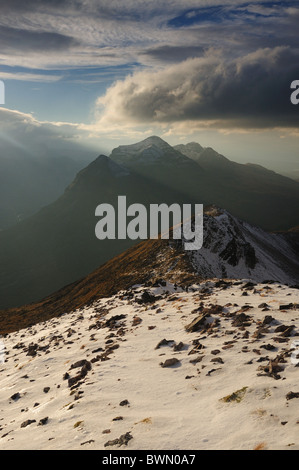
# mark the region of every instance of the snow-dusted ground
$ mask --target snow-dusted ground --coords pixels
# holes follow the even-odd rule
[[[145,288],[141,286],[107,299],[102,299],[92,306],[8,335],[3,339],[6,362],[0,365],[0,449],[128,449],[132,450],[229,449],[299,449],[299,394],[299,369],[290,349],[299,331],[299,310],[295,308],[279,309],[283,305],[298,303],[298,290],[278,284],[261,284],[245,287],[246,281],[215,285],[215,281],[208,281],[187,292],[174,286],[146,289],[150,293],[160,297],[153,303],[137,303]],[[203,308],[212,308],[202,331],[189,332],[184,328],[201,313],[193,311],[202,303]],[[86,359],[85,374],[72,388],[68,380],[78,375],[84,362],[74,368],[70,366]],[[281,325],[294,326],[290,336],[282,336],[283,332],[274,330]],[[250,317],[244,325],[238,326],[234,323],[241,311]],[[180,361],[170,367],[162,367],[161,363],[172,357]],[[263,330],[259,330],[266,315],[274,317],[268,317]],[[282,353],[280,362],[269,364]],[[163,338],[169,343],[156,347]],[[114,441],[122,436],[121,446]]]

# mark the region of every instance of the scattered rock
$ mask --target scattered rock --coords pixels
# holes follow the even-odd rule
[[[258,308],[263,308],[261,309],[265,308],[269,308],[270,306],[266,303],[260,303],[262,304],[258,305]]]
[[[251,325],[251,317],[243,312],[237,314],[234,319],[232,323],[233,326],[238,327],[247,327]]]
[[[283,310],[294,309],[299,307],[299,304],[296,304],[290,303],[288,304],[280,305],[279,310]]]
[[[205,325],[206,321],[206,320],[209,315],[208,313],[203,313],[197,317],[189,324],[185,326],[186,331],[189,332],[194,332],[198,331],[201,327]]]
[[[288,400],[296,398],[299,398],[299,392],[295,392],[289,391],[291,392],[287,393],[286,398]]]
[[[294,328],[294,325],[289,326],[283,325],[279,325],[274,331],[275,333],[280,332],[282,337],[290,337]]]
[[[37,421],[35,420],[31,420],[29,419],[25,421],[21,424],[21,426],[19,427],[24,428],[33,423]]]
[[[268,344],[261,345],[260,347],[269,351],[276,349],[276,348],[275,346],[268,343]]]
[[[144,291],[139,299],[137,297],[136,302],[139,304],[155,303],[157,301],[161,298],[160,296],[156,296],[151,294],[147,291]]]
[[[184,343],[182,342],[177,343],[179,344],[174,344],[173,349],[175,351],[181,351],[184,347]]]
[[[44,425],[48,423],[48,417],[47,417],[40,419],[40,420],[38,424],[39,425]]]
[[[123,445],[127,445],[128,443],[133,437],[130,433],[131,432],[127,432],[116,439],[108,441],[104,444],[104,447],[118,445],[119,447]]]
[[[81,368],[80,372],[76,376],[68,378],[68,386],[71,388],[78,384],[82,379],[84,379],[92,367],[91,362],[86,360],[80,360],[82,361],[78,361],[71,366],[71,370],[78,367],[82,367]]]
[[[90,362],[85,359],[81,360],[80,360],[71,365],[70,369],[78,368],[81,367],[85,366],[87,370],[91,370],[91,366]]]
[[[261,366],[258,368],[266,373],[264,374],[274,378],[276,380],[281,378],[279,374],[277,373],[283,371],[283,367],[280,365],[279,365],[277,361],[270,360],[267,366]]]
[[[176,358],[169,358],[171,359],[167,359],[164,363],[160,363],[161,367],[165,368],[180,364],[180,361]]]
[[[174,340],[166,340],[165,338],[163,339],[159,342],[155,348],[155,349],[159,349],[162,346],[166,346],[170,344],[170,343],[174,343]]]
[[[39,344],[32,343],[28,346],[27,350],[27,354],[25,355],[29,356],[34,357],[37,355],[38,345]]]
[[[119,403],[119,406],[128,406],[129,405],[129,401],[126,399],[122,401]]]
[[[212,358],[211,361],[211,362],[215,363],[219,363],[224,364],[224,362],[222,358],[220,357],[214,357],[216,358]]]
[[[133,326],[138,326],[142,321],[142,319],[140,317],[136,316],[133,318],[132,325]]]
[[[18,392],[14,394],[10,397],[10,398],[15,401],[16,401],[21,398],[21,396],[19,392]]]
[[[96,442],[92,439],[89,440],[84,442],[83,441],[80,445],[82,446],[88,444],[90,444]]]
[[[118,315],[113,316],[104,323],[104,327],[111,329],[120,327],[119,326],[119,321],[125,319],[126,317],[126,315],[122,314]]]
[[[113,417],[112,421],[118,421],[123,420],[123,417],[122,416],[118,416],[114,418]]]
[[[276,320],[275,319],[275,318],[270,315],[266,315],[263,320],[262,322],[262,326],[269,325]],[[263,305],[268,305],[266,304],[260,304]]]
[[[209,370],[207,374],[205,375],[208,376],[209,376],[214,372],[218,370],[222,370],[218,368],[219,369],[213,369]]]

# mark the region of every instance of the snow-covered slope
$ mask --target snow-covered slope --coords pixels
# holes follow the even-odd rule
[[[212,209],[210,213],[204,214],[203,235],[204,241],[201,250],[188,252],[193,266],[197,273],[206,278],[249,278],[256,281],[273,280],[288,284],[296,284],[299,280],[299,262],[298,253],[283,234],[268,233],[259,228],[237,219],[224,210]]]
[[[169,284],[150,288],[138,286],[74,312],[8,335],[2,339],[5,347],[5,363],[0,366],[0,449],[68,449],[143,450],[214,449],[299,449],[298,418],[299,385],[294,348],[299,326],[298,290],[277,284],[255,284],[245,281],[207,281],[186,290]]]

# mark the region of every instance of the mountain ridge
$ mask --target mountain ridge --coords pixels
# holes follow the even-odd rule
[[[137,244],[110,260],[82,279],[75,282],[46,297],[41,301],[20,307],[0,311],[0,335],[22,327],[27,327],[41,321],[47,320],[90,304],[100,298],[107,297],[138,284],[154,285],[162,281],[187,286],[200,282],[205,279],[220,279],[222,283],[227,279],[248,279],[254,282],[280,282],[284,284],[299,284],[299,269],[298,250],[281,234],[267,234],[261,230],[235,218],[226,212],[215,208],[210,208],[204,216],[204,246],[198,251],[183,251],[183,240],[175,240],[149,239]]]

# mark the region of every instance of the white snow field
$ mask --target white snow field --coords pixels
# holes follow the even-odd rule
[[[298,289],[276,283],[258,284],[247,281],[220,281],[213,278],[186,290],[170,284],[155,288],[137,286],[110,298],[101,299],[91,306],[7,335],[2,340],[5,347],[5,362],[0,365],[0,449],[37,449],[186,450],[299,449],[299,369],[296,365],[296,340],[299,330]]]

